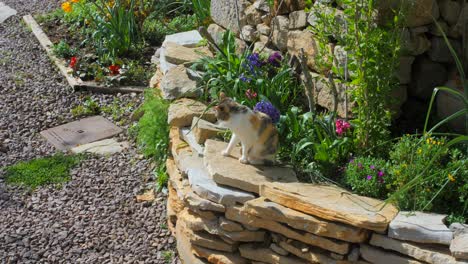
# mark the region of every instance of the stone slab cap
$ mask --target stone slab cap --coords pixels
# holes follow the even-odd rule
[[[196,47],[203,39],[203,38],[196,29],[191,31],[181,32],[176,34],[166,35],[164,42],[171,42],[187,47]]]
[[[227,147],[227,143],[213,140],[207,140],[205,143],[205,148],[204,161],[207,168],[214,181],[219,184],[228,186],[255,193],[259,193],[261,185],[270,182],[298,182],[295,172],[289,168],[245,165],[239,162],[240,152],[240,147],[236,147],[233,151],[230,157],[226,157],[221,154],[223,150]]]
[[[454,234],[449,229],[444,223],[445,215],[428,213],[418,212],[410,212],[402,211],[397,216],[389,225],[388,236],[395,239],[412,241],[422,243],[432,243],[437,244],[450,245]]]
[[[78,146],[71,149],[72,153],[84,153],[82,152],[92,153],[100,155],[109,155],[120,152],[129,147],[129,143],[127,141],[119,142],[118,142],[114,139],[106,139],[104,140],[98,141]]]
[[[398,212],[397,208],[390,204],[383,207],[383,201],[367,197],[356,195],[335,186],[299,183],[268,183],[261,186],[260,194],[261,196],[289,208],[293,209],[331,221],[335,221],[366,229],[382,232],[386,230],[391,220],[396,216]]]
[[[193,117],[199,117],[210,122],[215,122],[216,118],[215,113],[213,109],[206,110],[207,106],[204,104],[195,100],[186,98],[182,98],[173,102],[169,107],[168,116],[168,125],[178,127],[183,127],[190,126],[192,122]]]
[[[185,128],[181,128],[181,130],[180,132],[182,136],[184,141],[189,144],[190,148],[191,146],[192,151],[198,154],[198,156],[202,157],[204,152],[204,147],[199,144],[196,139],[195,136],[193,129],[187,127]]]
[[[180,64],[189,65],[193,64],[196,61],[202,58],[207,56],[212,58],[213,55],[207,47],[189,48],[178,44],[174,42],[167,42],[167,40],[164,44],[164,55],[167,62],[178,65]]]
[[[199,118],[198,117],[194,117],[192,121],[192,123],[191,127],[195,136],[196,141],[200,144],[204,144],[206,140],[212,138],[216,137],[219,132],[227,131],[226,130],[226,129],[207,121]]]
[[[366,260],[372,263],[385,264],[422,264],[423,262],[418,261],[411,258],[402,256],[397,254],[394,254],[388,251],[382,250],[365,244],[361,244],[361,256]]]
[[[276,253],[269,248],[254,244],[244,244],[238,247],[242,257],[256,261],[259,261],[267,263],[290,264],[305,264],[309,262],[307,262],[294,256],[283,256]]]
[[[374,233],[370,241],[371,245],[383,248],[387,250],[392,250],[400,253],[414,258],[421,261],[433,264],[443,263],[446,264],[457,264],[468,263],[468,262],[458,262],[455,258],[451,256],[449,251],[446,247],[430,245],[420,244],[404,241],[393,239],[386,236]]]
[[[274,219],[278,222],[284,223],[296,229],[306,231],[319,236],[334,238],[345,241],[355,243],[360,243],[366,241],[368,237],[368,231],[366,230],[339,223],[326,220],[294,210],[268,200],[264,196],[245,203],[245,211],[260,218],[269,219]]]
[[[462,260],[467,260],[465,261],[460,263],[468,263],[468,233],[464,232],[457,235],[455,237],[452,241],[450,247],[451,254],[456,258]]]
[[[0,23],[3,23],[7,19],[12,16],[17,14],[17,11],[6,5],[2,2],[0,2]]]

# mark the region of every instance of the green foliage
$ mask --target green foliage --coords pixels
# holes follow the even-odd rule
[[[300,96],[303,91],[299,84],[291,69],[286,63],[286,59],[280,59],[274,63],[269,62],[269,58],[263,54],[246,52],[240,55],[236,54],[235,38],[231,32],[228,31],[223,34],[223,41],[219,46],[223,52],[217,54],[214,58],[205,57],[192,66],[196,69],[200,69],[204,70],[203,81],[206,92],[205,95],[209,95],[213,98],[217,98],[221,91],[240,102],[251,107],[261,100],[265,100],[270,102],[283,113],[287,111],[291,105],[298,101]]]
[[[172,261],[173,256],[173,252],[168,250],[169,251],[163,251],[162,254],[163,257],[166,262],[169,263]]]
[[[358,157],[360,158],[353,159],[347,164],[344,180],[347,185],[351,187],[352,190],[362,195],[378,198],[385,198],[388,191],[387,186],[387,182],[390,181],[386,161],[382,159],[370,157]]]
[[[192,4],[192,9],[197,19],[199,25],[207,25],[211,22],[210,11],[210,5],[211,1],[209,0],[191,0]]]
[[[163,20],[155,13],[147,19],[145,21],[143,25],[143,35],[146,41],[153,45],[160,45],[163,41],[165,36],[176,33],[196,29],[197,23],[197,19],[195,15],[187,15],[183,14],[175,17],[166,22]]]
[[[67,59],[76,55],[77,54],[77,50],[73,48],[72,48],[63,40],[62,40],[57,44],[55,44],[52,48],[54,54],[58,57]]]
[[[158,188],[166,185],[168,179],[165,170],[165,161],[167,158],[169,142],[169,127],[167,123],[169,103],[163,99],[158,95],[154,94],[154,91],[148,90],[145,94],[145,100],[140,110],[144,112],[144,113],[137,125],[137,142],[141,148],[145,156],[151,158],[156,162],[157,166],[155,170],[155,175],[157,176]]]
[[[86,97],[82,104],[78,105],[75,107],[71,109],[71,112],[74,117],[80,117],[85,116],[98,115],[101,111],[101,109],[99,105],[95,100],[90,97]]]
[[[66,156],[62,154],[57,154],[50,157],[34,159],[34,160],[24,162],[20,162],[14,165],[6,167],[6,172],[5,176],[7,184],[19,185],[34,189],[40,186],[50,184],[61,184],[70,180],[70,169],[78,165],[82,159],[82,156]]]

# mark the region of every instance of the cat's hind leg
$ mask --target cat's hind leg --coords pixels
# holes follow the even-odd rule
[[[222,152],[223,156],[230,156],[231,153],[235,146],[240,142],[240,138],[233,133],[229,143],[226,149]]]

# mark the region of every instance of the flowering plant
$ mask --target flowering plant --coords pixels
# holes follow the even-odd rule
[[[255,105],[254,110],[255,111],[261,112],[266,114],[271,118],[273,123],[278,123],[280,119],[280,113],[278,109],[269,102],[265,101],[260,101],[262,102],[259,102]]]
[[[70,58],[70,60],[69,67],[73,69],[75,69],[76,65],[78,60],[76,56],[74,56]]]
[[[350,186],[352,190],[360,194],[377,198],[386,198],[386,195],[390,186],[387,186],[387,182],[390,177],[388,173],[388,165],[385,160],[369,157],[358,157],[360,158],[351,159],[347,165],[345,173],[345,182]]]
[[[351,127],[350,123],[344,120],[340,119],[336,119],[335,124],[336,130],[335,130],[338,136],[341,136],[347,132]]]
[[[120,66],[115,64],[109,66],[109,70],[111,75],[116,75],[120,74]]]

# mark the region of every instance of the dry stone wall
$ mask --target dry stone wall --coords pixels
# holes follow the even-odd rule
[[[352,194],[335,186],[299,183],[293,170],[279,167],[256,167],[239,163],[240,147],[233,151],[233,157],[224,157],[221,153],[228,144],[215,139],[216,133],[223,129],[209,122],[213,120],[212,112],[199,117],[204,111],[202,104],[189,99],[180,99],[171,104],[169,118],[172,156],[165,162],[169,176],[169,197],[167,203],[168,225],[177,239],[177,248],[182,262],[186,264],[202,263],[233,264],[261,263],[280,264],[323,263],[377,263],[381,264],[418,263],[444,264],[451,263],[468,263],[468,228],[460,224],[454,224],[449,228],[443,223],[445,216],[436,214],[400,212],[390,204],[383,207],[383,201]]]
[[[397,75],[401,84],[392,94],[398,101],[392,108],[397,113],[406,101],[405,111],[413,112],[419,102],[427,102],[436,86],[446,85],[462,90],[461,83],[456,73],[454,61],[445,43],[441,33],[433,22],[433,16],[443,29],[460,58],[464,60],[466,70],[468,70],[468,46],[467,42],[468,28],[468,4],[462,0],[411,0],[411,7],[408,12],[406,23],[402,36],[402,48],[403,52],[400,62],[400,68]],[[317,49],[317,44],[313,34],[306,28],[320,23],[314,13],[305,11],[305,1],[301,0],[274,1],[276,6],[270,7],[266,0],[249,1],[245,0],[211,0],[211,13],[215,23],[210,28],[217,28],[216,32],[212,31],[214,36],[219,39],[219,34],[226,29],[234,31],[239,37],[238,43],[244,41],[248,44],[253,44],[254,50],[270,53],[276,50],[294,55],[302,48],[307,56],[307,64],[312,72],[321,72],[316,63]],[[340,0],[316,0],[312,8],[324,13],[334,14],[335,18],[336,38],[342,33],[345,27],[342,13],[345,7]],[[446,94],[438,96],[438,113],[440,117],[446,117],[462,107],[462,102],[451,96]],[[330,109],[334,103],[331,88],[319,90],[316,102],[323,107]],[[379,20],[384,20],[399,1],[393,0],[379,1]],[[343,66],[346,53],[342,47],[336,45],[334,52],[338,58],[338,63]],[[344,116],[346,109],[350,113],[351,103],[345,108],[345,100],[339,100],[339,115]],[[453,121],[452,125],[455,129],[463,131],[463,122]],[[342,93],[351,87],[341,86]],[[320,82],[321,77],[315,79]]]

